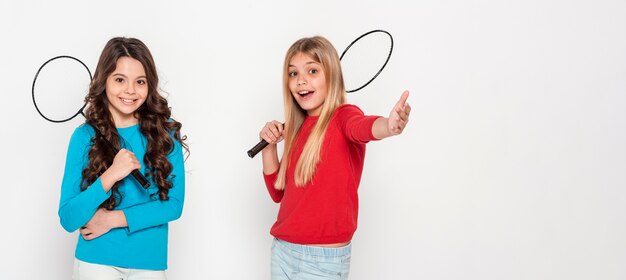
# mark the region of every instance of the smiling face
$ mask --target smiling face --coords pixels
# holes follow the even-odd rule
[[[319,116],[326,97],[328,88],[326,82],[325,74],[321,64],[317,62],[309,55],[302,53],[298,53],[291,58],[288,67],[288,74],[289,78],[288,85],[292,95],[301,108],[306,111],[309,116]]]
[[[116,127],[127,127],[138,123],[138,120],[134,113],[145,101],[148,94],[148,84],[144,68],[140,61],[130,57],[124,56],[118,59],[116,63],[116,68],[108,77],[106,81],[106,93],[109,104],[109,109],[112,115]]]

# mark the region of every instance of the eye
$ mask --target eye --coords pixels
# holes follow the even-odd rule
[[[147,83],[147,81],[145,80],[139,80],[136,82],[140,85],[146,85]]]
[[[318,73],[318,70],[316,69],[310,69],[309,72],[309,74],[314,74]]]
[[[289,77],[293,77],[297,76],[297,72],[295,71],[291,71],[288,73]]]
[[[124,79],[120,77],[117,77],[113,80],[118,83],[122,83],[124,80]]]

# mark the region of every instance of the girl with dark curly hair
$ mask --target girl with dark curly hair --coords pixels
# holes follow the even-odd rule
[[[70,140],[61,191],[59,214],[61,225],[69,232],[79,230],[80,234],[75,252],[74,279],[129,279],[165,279],[167,264],[168,222],[179,219],[183,208],[185,183],[183,149],[189,151],[180,134],[181,124],[172,119],[167,100],[158,93],[158,76],[152,55],[144,43],[137,39],[117,37],[110,40],[102,52],[87,97],[86,122],[75,130]],[[146,190],[129,174],[137,169],[146,176],[151,185]],[[116,154],[110,145],[120,150]]]

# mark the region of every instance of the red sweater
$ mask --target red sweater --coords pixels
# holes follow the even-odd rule
[[[357,106],[345,104],[339,107],[334,113],[327,128],[320,153],[321,157],[312,180],[303,187],[296,187],[294,177],[296,164],[304,145],[319,117],[306,117],[297,135],[288,166],[285,189],[281,191],[274,189],[274,183],[277,177],[277,172],[264,176],[265,182],[270,195],[273,200],[281,203],[277,219],[270,232],[275,238],[298,244],[330,244],[350,241],[357,227],[358,209],[358,196],[357,191],[360,181],[363,168],[365,152],[365,144],[371,140],[376,140],[372,134],[372,128],[374,121],[380,116],[365,116]]]

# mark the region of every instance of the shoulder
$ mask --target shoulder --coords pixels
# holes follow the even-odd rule
[[[355,116],[363,116],[364,114],[362,110],[357,106],[352,104],[343,104],[336,109],[333,115],[333,117],[340,120],[343,119],[349,118]]]
[[[358,112],[362,114],[363,112],[359,107],[353,104],[351,104],[345,103],[347,104],[343,104],[336,109],[336,111],[341,111],[354,112]]]
[[[74,130],[72,137],[72,139],[80,140],[83,139],[91,140],[91,138],[95,135],[95,131],[93,127],[87,123],[83,123]]]
[[[74,151],[78,153],[81,153],[90,148],[92,144],[92,139],[95,134],[95,131],[93,127],[85,123],[86,124],[82,124],[75,129],[71,137],[69,145],[71,151]]]

